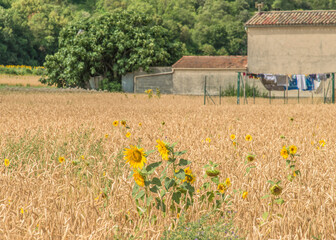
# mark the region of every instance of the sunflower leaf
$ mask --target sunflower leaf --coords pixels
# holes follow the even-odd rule
[[[178,205],[180,202],[181,196],[181,192],[174,192],[172,198]]]
[[[150,150],[145,152],[146,156],[150,155],[152,153],[156,151],[154,150]]]
[[[181,166],[185,166],[191,163],[189,161],[184,159],[180,159],[179,164],[177,165]]]
[[[150,191],[154,193],[158,193],[159,190],[157,186],[155,184],[154,186],[150,188]]]
[[[186,176],[184,171],[185,170],[181,169],[179,171],[174,173],[175,177],[179,179],[184,180]]]
[[[165,187],[167,191],[173,186],[174,186],[175,182],[175,180],[173,179],[171,179],[168,177],[165,178],[165,184],[164,182],[165,186]]]
[[[134,184],[132,194],[133,197],[135,198],[136,195],[139,190],[139,188],[140,188],[138,184]]]
[[[145,190],[141,190],[136,196],[135,199],[139,199],[143,197],[145,194]]]
[[[174,153],[175,156],[179,156],[184,154],[188,151],[185,150],[183,151],[179,151]]]
[[[146,206],[149,207],[150,206],[153,199],[150,195],[146,200]]]
[[[156,162],[154,163],[153,163],[149,165],[146,167],[146,172],[147,170],[148,174],[152,174],[155,170],[155,169],[161,165],[163,163],[161,162]]]
[[[269,214],[268,212],[264,212],[262,216],[263,219],[266,220],[268,218]]]
[[[266,199],[271,196],[268,194],[267,194],[262,197],[260,198],[262,199]]]
[[[300,170],[296,170],[295,173],[296,174],[301,176],[301,174]]]
[[[213,177],[212,176],[211,181],[217,184],[219,184],[219,178],[217,177]]]
[[[276,184],[274,181],[270,180],[266,181],[272,185],[272,186]]]
[[[162,186],[161,182],[159,178],[154,177],[151,182],[153,184],[157,185],[158,186]]]
[[[284,202],[285,201],[281,198],[277,198],[279,199],[275,199],[275,202],[280,205],[282,205]]]

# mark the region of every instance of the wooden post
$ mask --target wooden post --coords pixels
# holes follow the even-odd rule
[[[287,103],[288,105],[288,94],[289,82],[289,78],[287,74],[286,79],[286,91]]]
[[[243,77],[244,87],[244,104],[246,104],[246,74],[244,78]]]
[[[219,103],[221,106],[221,85],[219,88]]]
[[[240,102],[240,97],[239,99],[240,91],[240,84],[241,72],[238,72],[237,83],[237,103],[239,106]]]
[[[206,105],[206,75],[204,78],[204,105]]]
[[[335,101],[335,73],[332,73],[332,102],[334,105]]]
[[[255,105],[255,78],[253,81],[253,99]]]

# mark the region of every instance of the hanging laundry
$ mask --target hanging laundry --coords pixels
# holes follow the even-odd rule
[[[269,74],[265,74],[265,79],[266,81],[276,83],[277,81],[276,76],[274,75]]]

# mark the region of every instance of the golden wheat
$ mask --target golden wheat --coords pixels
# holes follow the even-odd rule
[[[231,178],[231,186],[229,190],[232,197],[231,209],[235,211],[234,225],[239,228],[239,235],[248,239],[311,239],[316,236],[325,239],[335,239],[336,206],[335,115],[335,105],[285,105],[281,104],[269,105],[267,100],[258,99],[258,104],[236,106],[234,98],[225,98],[220,106],[203,106],[203,97],[167,96],[149,98],[145,95],[98,93],[14,93],[1,91],[0,96],[0,217],[0,239],[7,239],[100,239],[113,238],[158,239],[166,227],[170,227],[177,217],[153,212],[158,216],[154,223],[138,216],[132,196],[133,178],[129,178],[129,171],[122,158],[123,148],[140,143],[145,150],[155,149],[157,138],[169,142],[178,142],[177,149],[188,150],[184,157],[192,162],[192,169],[196,179],[194,185],[197,190],[202,185],[204,172],[203,166],[211,160],[219,164],[221,179]],[[282,198],[286,201],[282,206],[275,206],[274,211],[277,215],[268,221],[263,221],[262,214],[270,209],[269,201],[261,198],[270,191],[269,179],[282,179]],[[302,173],[291,182],[286,179],[288,172],[285,160],[279,155],[282,146],[297,145],[297,166]],[[196,202],[187,214],[189,220],[195,220],[207,211],[206,207]],[[253,163],[256,167],[245,177],[245,162],[248,154],[256,155]],[[116,121],[126,120],[128,128],[112,125]],[[159,153],[153,153],[147,160],[160,158]],[[322,148],[315,145],[321,140],[326,142]],[[237,148],[232,143],[232,133],[236,138]],[[253,138],[249,142],[244,139],[248,134]],[[4,159],[10,160],[9,166],[5,166]],[[235,189],[242,192],[236,195],[231,189]]]

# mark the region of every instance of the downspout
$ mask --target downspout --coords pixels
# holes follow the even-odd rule
[[[137,79],[142,77],[146,77],[157,76],[166,75],[173,74],[175,70],[176,69],[172,69],[172,71],[170,72],[159,73],[153,74],[139,75],[134,77],[133,92],[136,93]]]

